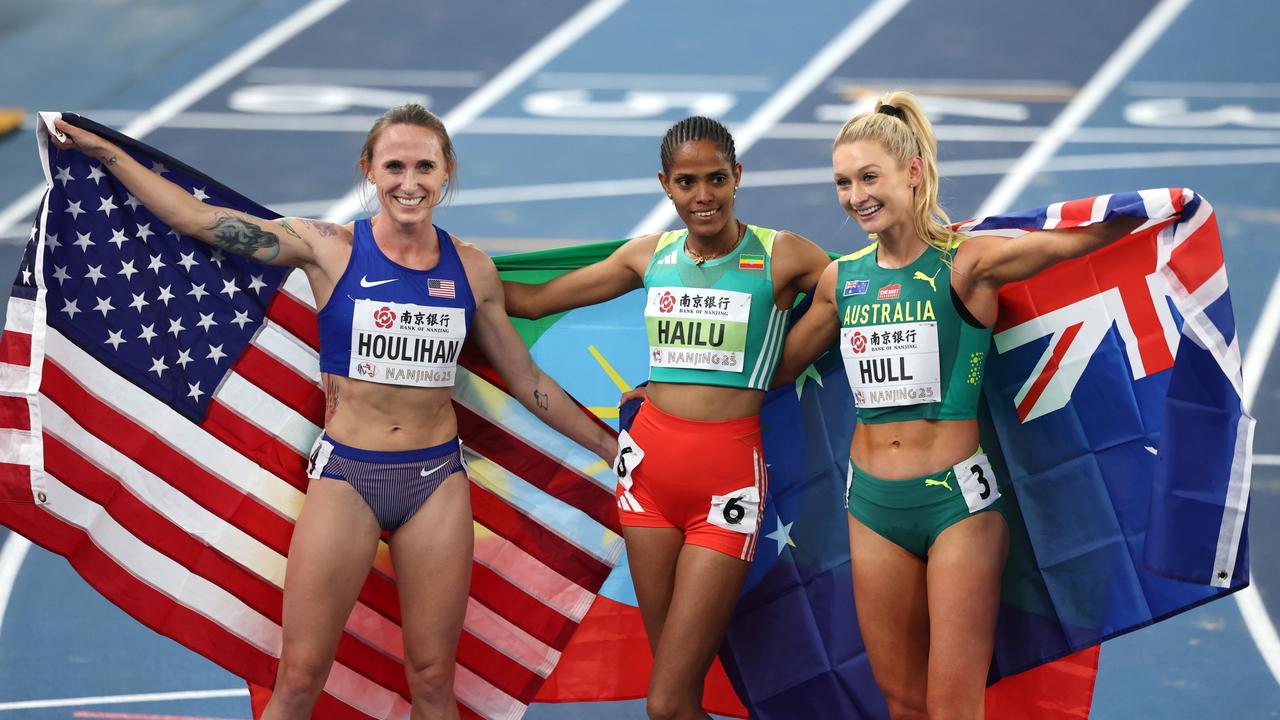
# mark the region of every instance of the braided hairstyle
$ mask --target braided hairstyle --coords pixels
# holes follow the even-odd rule
[[[915,190],[913,207],[917,230],[924,240],[944,251],[950,250],[957,234],[950,228],[950,219],[938,202],[939,173],[937,167],[937,142],[931,125],[914,95],[905,91],[894,91],[881,96],[872,111],[857,114],[844,124],[834,140],[833,147],[868,139],[876,141],[902,167],[908,166],[913,157],[920,156],[923,162],[922,178]]]
[[[668,174],[676,151],[683,145],[690,142],[707,141],[713,142],[732,168],[737,165],[734,141],[732,136],[723,124],[713,119],[703,116],[692,116],[679,121],[668,130],[663,139],[660,148],[660,154],[663,172]]]
[[[360,157],[368,164],[372,164],[374,147],[382,132],[392,125],[403,124],[425,128],[435,133],[439,140],[448,176],[444,194],[437,204],[441,204],[451,198],[456,184],[457,161],[454,147],[445,126],[439,117],[420,104],[411,102],[390,108],[375,121],[368,133],[361,149]]]

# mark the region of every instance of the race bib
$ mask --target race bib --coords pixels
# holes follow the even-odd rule
[[[465,311],[461,308],[443,308],[404,303],[357,299],[353,313],[349,377],[378,383],[422,387],[453,387],[455,379],[457,360],[466,336]]]
[[[731,492],[725,495],[712,495],[710,509],[707,520],[711,524],[725,529],[744,534],[753,534],[758,528],[758,520],[760,504],[760,493],[756,486],[749,486]]]
[[[737,291],[672,287],[653,287],[648,290],[645,312],[645,320],[652,367],[714,370],[741,373],[743,369],[751,302],[751,293]]]
[[[936,321],[849,327],[841,328],[841,352],[847,376],[857,405],[865,409],[941,402],[940,364]]]
[[[971,514],[984,509],[1001,497],[996,477],[989,462],[987,455],[984,453],[973,456],[952,467]]]
[[[334,448],[333,444],[325,440],[322,433],[316,440],[309,455],[306,473],[309,479],[319,479],[327,463]]]

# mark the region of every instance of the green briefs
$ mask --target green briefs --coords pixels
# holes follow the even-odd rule
[[[932,544],[942,532],[953,524],[979,512],[994,510],[1003,513],[1004,504],[997,482],[986,455],[979,449],[973,456],[950,468],[912,479],[886,480],[869,475],[849,462],[847,504],[849,512],[865,526],[920,558],[925,560]]]

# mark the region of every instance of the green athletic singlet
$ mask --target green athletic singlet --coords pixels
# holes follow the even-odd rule
[[[859,423],[882,423],[918,419],[968,419],[975,418],[985,360],[991,342],[991,329],[980,327],[963,307],[950,286],[950,269],[944,251],[930,245],[919,258],[904,268],[888,269],[878,266],[875,244],[839,259],[835,293],[841,327],[840,346],[848,380],[854,393]]]
[[[686,230],[663,233],[643,277],[647,293],[645,319],[650,355],[650,381],[711,385],[767,390],[780,358],[790,310],[776,308],[771,272],[771,251],[777,231],[748,225],[743,239],[729,254],[697,264],[685,253]]]

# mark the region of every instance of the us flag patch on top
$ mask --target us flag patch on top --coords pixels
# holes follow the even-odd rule
[[[428,279],[428,295],[432,297],[447,298],[451,299],[456,297],[455,284],[453,280],[439,279]]]

